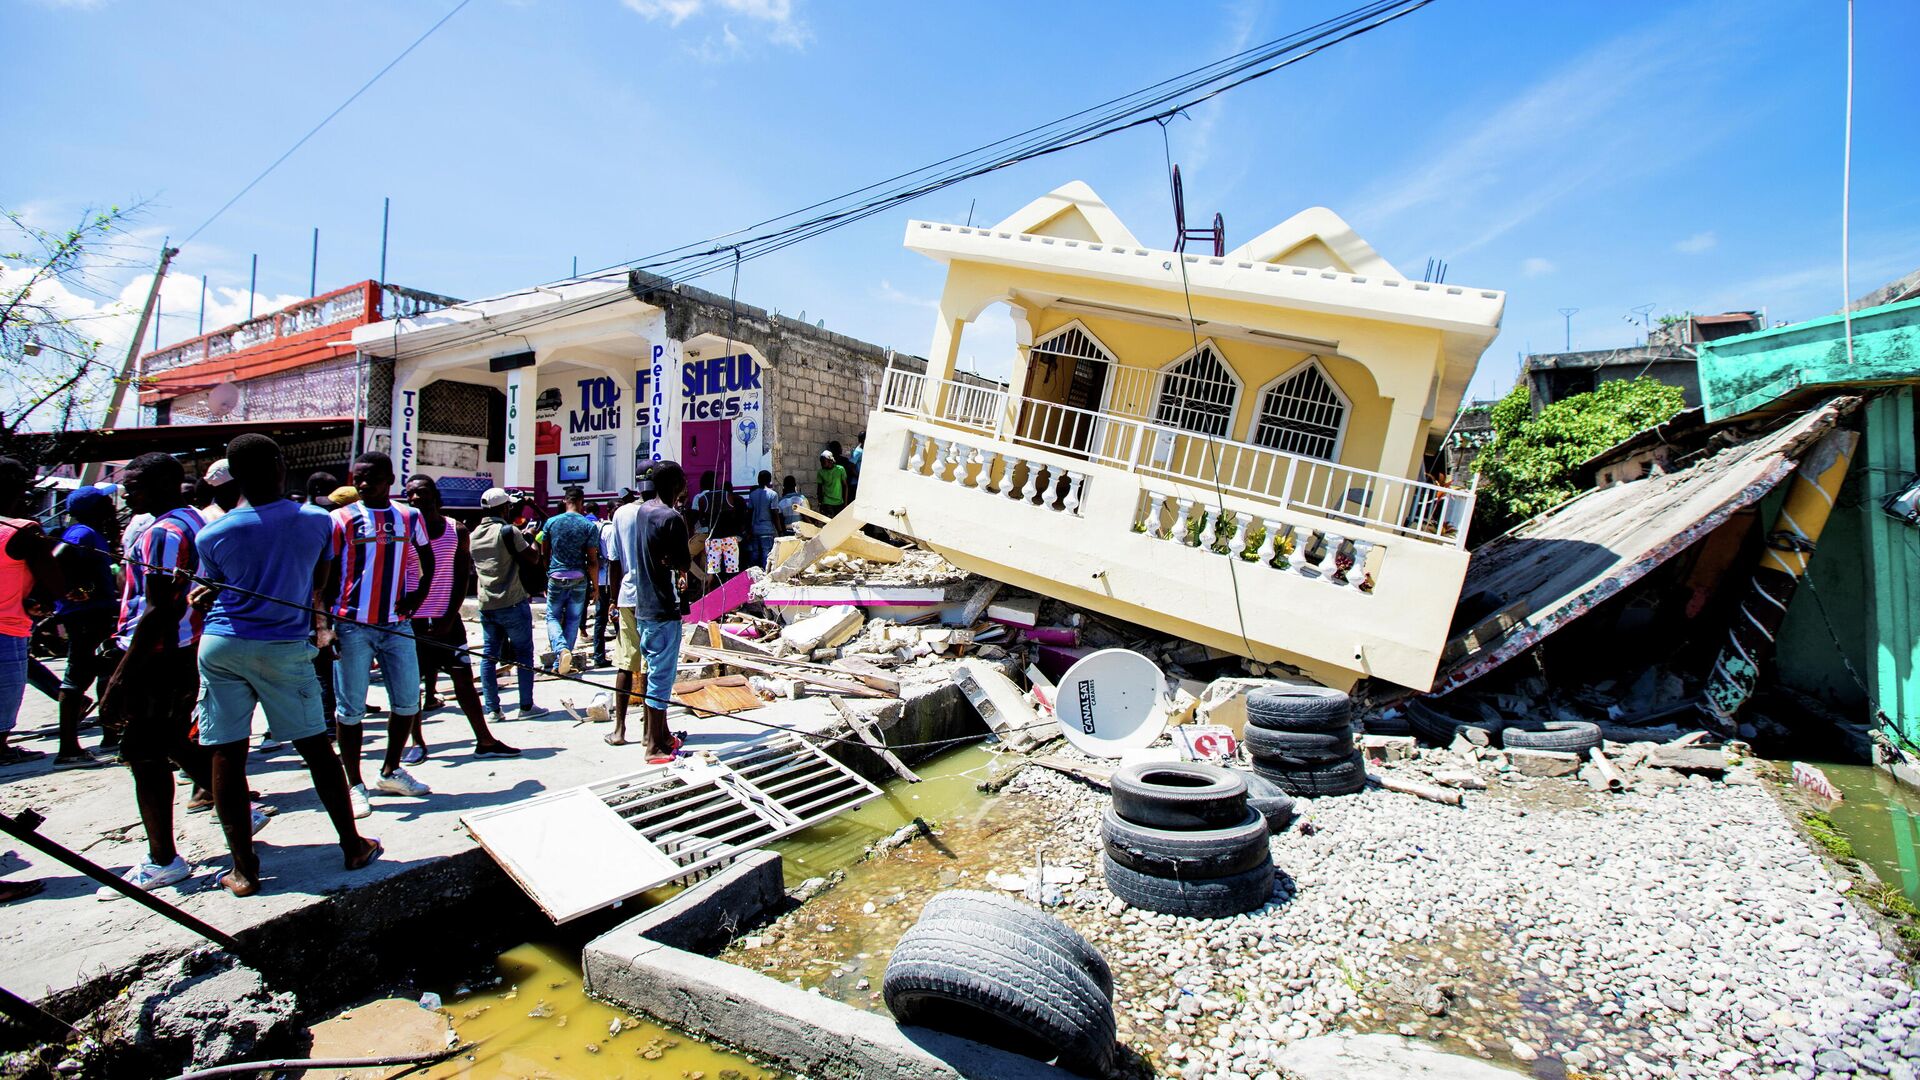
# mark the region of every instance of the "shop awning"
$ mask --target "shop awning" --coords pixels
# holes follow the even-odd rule
[[[1740,510],[1757,502],[1792,473],[1801,457],[1860,403],[1858,398],[1842,396],[1774,429],[1721,449],[1683,469],[1587,492],[1475,550],[1461,594],[1500,616],[1509,627],[1495,637],[1483,632],[1454,639],[1432,691],[1439,695],[1469,683],[1529,649],[1706,536]]]
[[[232,438],[250,432],[266,435],[285,446],[325,438],[349,436],[354,418],[337,416],[271,420],[255,420],[23,433],[12,439],[20,451],[43,463],[79,464],[125,461],[149,452],[218,457]]]

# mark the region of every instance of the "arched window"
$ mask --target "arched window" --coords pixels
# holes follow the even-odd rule
[[[1101,407],[1104,389],[1114,357],[1100,341],[1075,320],[1045,336],[1030,349],[1030,357],[1043,363],[1050,371],[1055,364],[1065,364],[1070,372],[1064,403],[1074,408],[1095,411]]]
[[[1237,380],[1211,342],[1206,342],[1162,371],[1154,418],[1158,424],[1209,436],[1226,438],[1231,430],[1233,412],[1240,388]]]
[[[1337,458],[1350,403],[1316,360],[1310,360],[1265,386],[1260,394],[1258,416],[1252,441],[1259,445],[1289,453],[1328,460]]]

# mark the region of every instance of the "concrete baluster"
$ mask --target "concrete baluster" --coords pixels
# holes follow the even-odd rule
[[[1045,471],[1045,466],[1041,463],[1029,460],[1026,465],[1028,470],[1026,481],[1019,495],[1020,500],[1030,504],[1035,498],[1040,486],[1041,478]]]
[[[1250,514],[1236,512],[1234,516],[1236,528],[1234,536],[1229,545],[1229,555],[1237,559],[1241,557],[1246,550],[1252,519]]]
[[[1281,522],[1262,518],[1261,523],[1266,531],[1262,544],[1258,552],[1257,561],[1262,565],[1271,565],[1276,555],[1284,526]]]
[[[1086,478],[1086,474],[1075,472],[1068,473],[1069,482],[1062,508],[1069,514],[1077,514],[1080,503],[1080,493]]]
[[[927,436],[918,432],[910,432],[911,451],[907,469],[911,474],[921,475],[925,464],[925,454],[931,440]]]
[[[930,475],[937,480],[944,479],[943,473],[946,467],[946,458],[950,441],[931,436],[934,450],[933,458],[930,464]]]
[[[962,486],[973,486],[978,480],[970,480],[967,475],[967,466],[983,466],[984,458],[982,449],[976,448],[969,448],[964,460],[956,472],[955,481]]]
[[[1350,586],[1358,591],[1367,580],[1367,570],[1368,556],[1377,545],[1370,541],[1362,539],[1356,539],[1352,542],[1354,562],[1348,573]]]
[[[1004,456],[1003,471],[997,490],[1001,496],[1008,496],[1014,489],[1016,468],[1022,461],[1014,455],[1009,453]]]
[[[1160,539],[1164,538],[1161,531],[1161,514],[1165,496],[1159,492],[1147,491],[1148,500],[1146,513],[1144,521],[1146,535],[1155,539]]]
[[[1170,534],[1170,538],[1183,545],[1187,543],[1187,535],[1193,509],[1197,504],[1190,500],[1176,500],[1179,507],[1179,515]]]
[[[1222,509],[1217,509],[1213,514],[1203,537],[1203,545],[1206,550],[1213,551],[1220,546],[1223,539],[1222,525],[1226,518],[1226,512]]]
[[[1309,553],[1313,545],[1315,534],[1313,530],[1303,527],[1295,526],[1292,531],[1295,544],[1294,552],[1291,558],[1293,572],[1299,576],[1310,578],[1318,575],[1318,570],[1309,560]]]
[[[975,479],[975,485],[981,492],[990,492],[992,487],[992,470],[994,462],[999,455],[996,451],[988,450],[983,450],[978,453],[979,461],[979,469]]]
[[[1338,560],[1341,547],[1345,538],[1337,534],[1328,533],[1324,536],[1325,550],[1320,567],[1322,578],[1337,584],[1343,583],[1335,580],[1338,573]]]
[[[962,450],[966,448],[957,440],[953,440],[948,443],[947,454],[940,478],[944,480],[954,481],[960,479],[961,472]]]

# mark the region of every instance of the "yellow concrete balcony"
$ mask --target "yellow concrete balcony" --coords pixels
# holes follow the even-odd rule
[[[1424,690],[1434,675],[1469,559],[1461,546],[1473,493],[1168,427],[1137,418],[1012,397],[1000,389],[891,370],[868,428],[858,502],[863,518],[911,536],[963,568],[1082,607],[1264,662],[1293,664],[1324,683],[1345,688],[1365,675]]]

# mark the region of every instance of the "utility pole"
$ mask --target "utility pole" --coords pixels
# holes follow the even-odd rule
[[[254,317],[255,311],[255,298],[257,291],[257,270],[258,258],[257,253],[251,256],[247,320],[251,321]]]
[[[382,227],[379,268],[379,284],[384,287],[386,283],[390,211],[390,197],[383,197]]]
[[[196,336],[204,336],[204,328],[208,280],[207,275],[202,274],[202,287],[200,293],[200,303],[198,323]]]
[[[163,240],[160,260],[138,322],[129,342],[127,354],[112,390],[104,416],[103,426],[110,429],[116,426],[124,398],[132,381],[137,360],[149,323],[158,305],[161,285],[178,250]],[[90,485],[97,481],[102,471],[102,462],[89,462],[82,469],[80,480],[82,485]]]
[[[1565,321],[1566,331],[1566,338],[1565,351],[1571,352],[1570,320],[1573,314],[1578,313],[1581,309],[1574,307],[1564,307],[1557,309]]]
[[[310,280],[309,297],[317,296],[317,257],[319,237],[319,230],[317,226],[313,228],[312,247],[312,253],[310,263]]]

